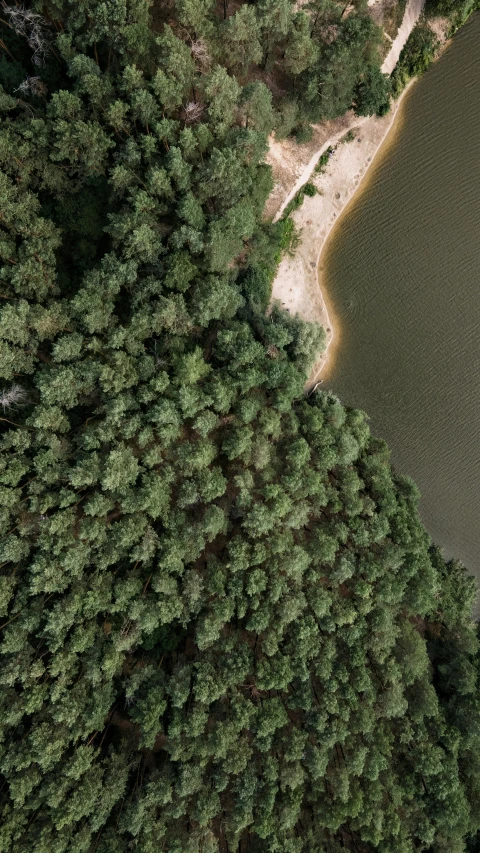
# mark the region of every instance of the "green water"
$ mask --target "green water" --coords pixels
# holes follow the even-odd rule
[[[459,32],[442,57],[413,88],[407,99],[395,142],[373,167],[371,179],[335,230],[323,257],[323,279],[343,331],[335,365],[326,384],[347,404],[362,408],[370,415],[372,431],[389,442],[395,467],[413,477],[422,492],[421,515],[430,534],[448,556],[457,555],[480,579],[480,12]]]

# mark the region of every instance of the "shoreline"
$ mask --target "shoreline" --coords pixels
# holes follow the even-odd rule
[[[389,115],[391,120],[378,144],[366,169],[364,174],[326,234],[321,246],[319,246],[316,272],[318,285],[324,299],[326,315],[329,319],[329,325],[331,329],[331,336],[323,354],[323,361],[320,367],[309,378],[308,383],[312,384],[319,379],[320,371],[324,371],[322,378],[328,378],[328,370],[332,368],[340,341],[341,333],[341,326],[335,315],[324,280],[326,270],[322,264],[322,257],[329,241],[333,238],[334,232],[343,219],[347,215],[352,204],[357,203],[360,193],[365,191],[374,175],[374,166],[379,166],[382,158],[387,155],[389,149],[395,142],[395,135],[401,128],[401,123],[404,119],[403,110],[408,96],[418,79],[414,78],[408,84],[392,107],[392,111]]]
[[[326,290],[321,283],[322,270],[320,263],[325,246],[335,227],[346,212],[353,199],[357,200],[357,191],[366,187],[366,177],[372,174],[371,166],[378,161],[378,154],[385,153],[387,140],[393,129],[398,130],[398,122],[407,96],[416,80],[412,80],[392,106],[391,111],[384,117],[356,117],[324,147],[337,145],[335,152],[324,171],[318,175],[312,172],[321,152],[309,161],[297,183],[303,184],[309,179],[317,187],[317,194],[312,197],[306,196],[302,205],[292,215],[296,228],[301,232],[300,241],[293,256],[284,257],[279,266],[272,288],[272,300],[278,300],[286,310],[293,314],[297,314],[307,321],[320,323],[326,330],[326,346],[315,363],[307,383],[308,389],[327,376],[324,370],[332,367],[333,357],[341,339],[341,328]],[[276,215],[276,221],[297,190],[291,192]],[[355,137],[352,141],[341,143],[341,138],[349,131],[355,132]]]
[[[265,217],[277,221],[291,200],[306,182],[311,181],[318,191],[314,197],[306,196],[301,206],[291,216],[300,235],[299,244],[292,255],[281,259],[272,287],[271,301],[278,301],[285,309],[307,321],[320,323],[326,331],[325,348],[316,360],[307,383],[307,389],[315,385],[326,367],[332,367],[333,353],[340,341],[340,326],[326,290],[321,287],[321,254],[333,229],[364,181],[366,175],[397,122],[401,107],[415,80],[411,80],[386,116],[380,118],[376,116],[358,117],[351,110],[337,119],[312,126],[313,134],[310,143],[300,147],[289,138],[278,143],[272,135],[266,162],[271,165],[276,182],[265,207]],[[423,11],[425,0],[407,0],[403,20],[382,66],[384,73],[391,72],[405,43]],[[335,147],[335,153],[322,173],[316,173],[315,168],[321,156],[330,147]],[[346,134],[355,134],[353,141],[342,144]]]
[[[284,309],[306,321],[320,324],[326,331],[325,347],[316,359],[306,385],[307,391],[329,375],[341,337],[341,327],[322,277],[324,271],[321,265],[322,254],[333,230],[347,210],[353,199],[357,200],[357,190],[366,188],[365,178],[372,175],[371,167],[387,150],[393,139],[392,129],[397,131],[407,97],[418,78],[412,78],[385,117],[357,116],[351,111],[336,119],[312,126],[313,135],[310,142],[300,146],[290,138],[277,142],[272,135],[266,161],[272,168],[275,184],[265,207],[264,217],[275,222],[281,217],[287,205],[307,182],[313,183],[317,190],[316,196],[305,196],[301,206],[290,215],[298,234],[298,244],[291,254],[282,258],[272,284],[271,301],[278,301]],[[423,12],[425,0],[407,0],[403,21],[381,70],[389,70]],[[429,20],[429,25],[439,38],[440,44],[435,61],[442,55],[452,40],[446,37],[448,18],[437,17]],[[315,169],[321,156],[330,147],[334,148],[334,154],[320,174]],[[355,136],[352,141],[345,141],[346,134]]]

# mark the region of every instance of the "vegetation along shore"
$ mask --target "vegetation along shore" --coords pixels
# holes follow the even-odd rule
[[[458,560],[445,560],[419,520],[417,487],[390,465],[388,446],[370,434],[367,416],[325,391],[304,392],[325,338],[324,328],[272,303],[272,282],[282,256],[294,253],[299,238],[287,209],[272,222],[283,201],[267,161],[294,137],[297,153],[320,133],[341,135],[334,155],[321,157],[319,183],[302,190],[308,200],[335,182],[329,168],[365,149],[366,122],[386,133],[390,101],[434,54],[436,37],[428,25],[413,29],[414,49],[402,54],[391,79],[381,68],[403,21],[404,2],[242,0],[2,0],[0,20],[0,853],[461,853],[478,851],[480,822],[480,741],[479,642],[472,611],[477,587]],[[466,16],[473,2],[438,0],[438,13]],[[351,127],[354,111],[355,140],[339,142]],[[352,181],[367,165],[359,159]]]
[[[318,355],[308,381],[310,388],[321,378],[325,378],[333,364],[335,348],[339,345],[341,331],[322,281],[321,256],[331,231],[364,181],[370,167],[400,119],[402,102],[414,81],[414,73],[423,71],[430,61],[442,51],[452,30],[452,23],[447,17],[436,14],[421,20],[425,4],[420,0],[408,0],[401,26],[382,65],[382,72],[390,74],[396,69],[396,75],[393,80],[394,92],[400,90],[386,115],[358,117],[353,111],[334,123],[329,136],[325,141],[325,126],[315,127],[321,146],[311,154],[309,148],[299,158],[291,142],[279,143],[272,141],[267,159],[271,164],[276,183],[266,209],[271,213],[274,205],[279,206],[274,218],[279,219],[297,195],[302,194],[304,202],[290,213],[299,237],[294,252],[284,256],[278,268],[272,287],[272,299],[277,300],[291,313],[321,324],[326,331],[325,348]],[[308,183],[317,190],[312,196],[303,194],[302,189]],[[419,31],[413,34],[412,44],[406,44],[420,20]],[[403,51],[404,55],[398,68],[397,63]]]

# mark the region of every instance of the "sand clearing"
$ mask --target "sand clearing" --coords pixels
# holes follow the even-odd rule
[[[327,346],[315,365],[308,384],[314,384],[332,361],[333,349],[338,345],[339,335],[333,312],[319,283],[317,270],[322,250],[333,227],[344,209],[355,193],[396,119],[405,91],[385,117],[359,117],[350,112],[339,119],[314,127],[313,139],[308,145],[298,146],[292,139],[277,143],[272,138],[267,160],[272,166],[275,185],[266,207],[266,215],[278,219],[289,202],[310,178],[317,188],[318,194],[313,197],[306,197],[301,207],[291,215],[302,235],[294,257],[283,257],[273,284],[272,299],[277,300],[290,312],[310,321],[319,322],[327,330]],[[398,59],[402,48],[422,11],[424,0],[408,0],[402,24],[382,67],[384,73],[391,73]],[[314,170],[321,155],[330,146],[336,148],[323,174],[315,174]],[[349,130],[355,134],[355,140],[344,143],[340,141]]]

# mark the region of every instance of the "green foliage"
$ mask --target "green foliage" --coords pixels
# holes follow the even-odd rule
[[[224,49],[224,64],[228,67],[246,73],[251,65],[260,63],[263,55],[259,23],[253,7],[249,5],[243,5],[225,24],[222,34],[222,45]]]
[[[428,0],[426,6],[427,12],[436,15],[442,15],[448,17],[452,24],[452,31],[466,21],[469,16],[474,10],[479,8],[478,0]]]
[[[305,196],[312,197],[317,193],[317,189],[313,183],[309,182],[303,185],[293,198],[286,206],[283,213],[283,219],[288,221],[290,214],[300,207],[303,203]],[[287,245],[281,247],[287,249]]]
[[[324,118],[333,118],[345,112],[355,99],[356,89],[365,77],[373,73],[378,72],[381,64],[379,50],[381,39],[381,30],[373,22],[368,12],[361,8],[356,13],[344,16],[335,12],[335,4],[331,4],[331,13],[327,15],[327,20],[324,24],[319,10],[316,22],[320,32],[331,31],[332,26],[336,27],[337,37],[324,43],[317,62],[300,76],[302,87],[304,109],[312,121],[317,121]],[[326,12],[323,4],[322,12]]]
[[[419,23],[413,30],[400,56],[391,78],[392,92],[396,98],[405,87],[411,78],[425,72],[435,57],[439,43],[436,36],[427,24]]]
[[[289,218],[290,214],[299,208],[303,203],[305,195],[305,184],[295,195],[291,200],[286,206],[283,213],[284,218]],[[307,191],[307,195],[311,194]]]
[[[325,169],[328,164],[330,157],[334,154],[334,149],[330,145],[321,155],[317,164],[315,168],[315,173],[322,173]]]
[[[296,126],[299,119],[299,106],[296,100],[292,99],[285,99],[279,104],[275,119],[275,135],[277,140],[281,140],[289,136]]]
[[[369,853],[459,850],[478,832],[479,767],[478,641],[470,615],[474,591],[462,567],[433,550],[418,516],[418,491],[391,469],[386,444],[371,437],[366,417],[328,393],[304,394],[305,380],[324,342],[324,330],[268,305],[275,266],[295,240],[294,222],[261,223],[272,175],[263,163],[273,116],[280,114],[263,79],[246,79],[245,47],[224,66],[221,39],[228,30],[234,54],[239,32],[206,0],[179,0],[160,9],[154,32],[143,0],[38,3],[12,7],[1,27],[8,64],[0,97],[1,289],[0,342],[1,354],[0,519],[1,527],[0,850],[4,853],[115,853],[132,849],[191,853],[360,850]],[[325,50],[309,47],[306,20],[287,0],[262,0],[245,13],[243,24],[256,22],[264,66],[273,69],[283,50],[294,78],[303,54],[325,78],[334,98],[303,91],[313,113],[332,113],[347,103],[376,51],[377,34],[360,3],[346,18],[335,2],[312,2],[311,38]],[[45,38],[44,64],[36,67],[32,32]],[[41,82],[13,93],[20,69]],[[325,38],[325,27],[337,27],[343,46]],[[355,68],[336,81],[336,69],[353,58]]]
[[[355,110],[358,115],[371,115],[376,114],[383,117],[390,109],[390,80],[386,75],[382,74],[376,66],[373,66],[365,75],[357,87],[355,97]]]
[[[313,197],[317,192],[316,188],[314,184],[310,182],[309,182],[304,185],[303,189],[304,195],[306,195],[310,197]]]
[[[241,101],[241,109],[245,119],[245,127],[253,126],[256,129],[268,133],[272,131],[274,124],[274,116],[272,106],[272,95],[266,85],[258,81],[246,85],[242,90]]]
[[[307,121],[304,120],[299,122],[296,126],[295,135],[296,140],[298,144],[305,144],[311,141],[313,137],[313,130],[311,124]]]
[[[352,129],[351,128],[340,140],[340,144],[347,144],[353,141],[356,137],[356,132]]]
[[[288,72],[294,76],[296,76],[315,64],[318,58],[319,51],[319,47],[311,37],[311,23],[309,17],[303,10],[293,16],[290,31],[285,51],[285,66]]]
[[[279,263],[283,253],[292,253],[298,237],[293,220],[287,216],[275,223],[265,224],[258,229],[251,241],[247,268],[241,274],[242,293],[246,298],[247,303],[255,314],[263,314],[267,309],[271,295],[271,286]]]

